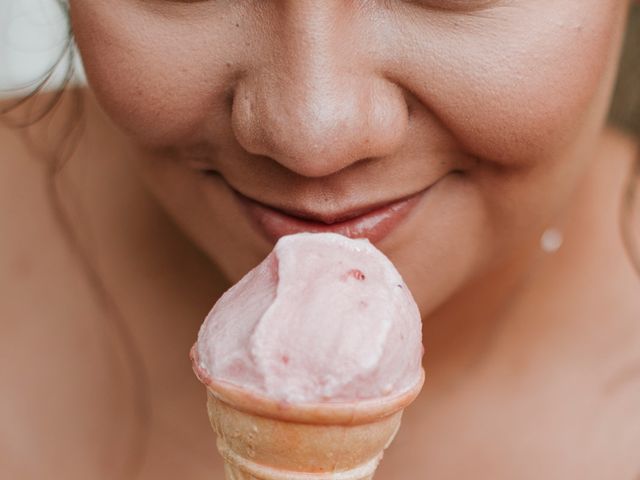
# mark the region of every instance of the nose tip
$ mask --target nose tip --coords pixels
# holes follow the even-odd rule
[[[237,85],[232,108],[232,127],[237,140],[245,150],[253,154],[269,157],[291,171],[306,177],[321,177],[333,174],[359,161],[389,155],[398,149],[406,134],[408,119],[407,105],[400,87],[381,77],[373,76],[368,79],[334,75],[333,77],[297,82],[295,78],[284,78],[280,76],[249,77]]]

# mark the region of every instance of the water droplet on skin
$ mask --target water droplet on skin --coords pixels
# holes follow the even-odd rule
[[[563,235],[558,229],[554,228],[548,228],[542,235],[540,241],[540,246],[542,250],[548,253],[553,253],[559,250],[563,243]]]

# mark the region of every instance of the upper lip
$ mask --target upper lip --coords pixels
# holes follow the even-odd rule
[[[347,221],[364,215],[374,211],[407,200],[425,190],[388,200],[384,200],[350,208],[340,209],[333,211],[322,212],[305,209],[294,209],[283,206],[273,205],[257,200],[232,188],[233,192],[247,200],[259,204],[264,207],[269,208],[299,219],[329,225]]]

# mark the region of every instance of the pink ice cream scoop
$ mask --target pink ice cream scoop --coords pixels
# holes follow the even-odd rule
[[[405,283],[389,259],[365,239],[352,239],[333,233],[302,233],[281,238],[266,259],[225,293],[215,305],[202,325],[194,351],[201,380],[211,379],[230,383],[272,400],[296,403],[351,402],[401,394],[414,388],[422,379],[421,361],[423,354],[421,321],[418,309]]]

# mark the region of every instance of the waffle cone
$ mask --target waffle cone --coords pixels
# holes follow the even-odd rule
[[[270,400],[230,384],[207,379],[193,361],[197,376],[207,385],[207,408],[210,422],[217,435],[217,447],[225,462],[226,480],[371,480],[385,450],[392,442],[400,426],[403,410],[418,395],[424,380],[424,370],[416,385],[410,390],[395,396],[349,403],[291,404]]]

